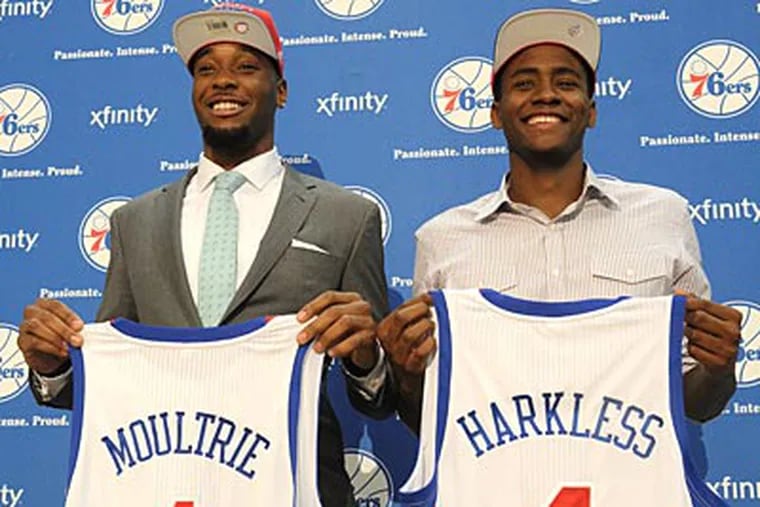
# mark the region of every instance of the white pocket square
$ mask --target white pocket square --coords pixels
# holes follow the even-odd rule
[[[308,250],[327,255],[330,255],[328,251],[316,245],[293,238],[291,244],[291,248],[298,248]]]

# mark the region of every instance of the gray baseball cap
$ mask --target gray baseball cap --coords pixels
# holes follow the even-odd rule
[[[594,18],[582,12],[563,9],[538,9],[519,13],[509,18],[501,26],[495,40],[493,73],[494,77],[513,56],[524,49],[541,44],[557,44],[568,48],[573,51],[587,63],[592,70],[596,73],[600,52],[601,38],[599,26]]]
[[[178,53],[186,65],[199,50],[211,44],[222,42],[236,42],[257,49],[272,58],[276,63],[280,76],[284,76],[284,61],[281,40],[271,14],[267,11],[232,2],[228,2],[217,5],[211,9],[186,15],[177,20],[173,27],[173,38]]]

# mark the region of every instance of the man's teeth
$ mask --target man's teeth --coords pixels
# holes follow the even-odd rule
[[[528,120],[528,124],[531,125],[540,124],[559,123],[561,119],[556,116],[546,115],[536,115],[538,116],[533,116]]]
[[[213,110],[217,112],[223,112],[234,111],[239,109],[242,107],[238,104],[233,102],[218,102],[213,105]]]

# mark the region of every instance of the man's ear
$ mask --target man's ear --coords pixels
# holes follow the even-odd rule
[[[589,117],[588,121],[587,128],[594,128],[597,120],[597,116],[596,101],[592,99],[590,104],[589,111]]]
[[[493,102],[490,113],[491,123],[493,128],[500,130],[502,130],[503,126],[500,118],[498,113],[499,103],[497,102]]]
[[[277,88],[277,108],[284,108],[286,104],[288,95],[287,82],[284,78],[280,78],[276,84]]]

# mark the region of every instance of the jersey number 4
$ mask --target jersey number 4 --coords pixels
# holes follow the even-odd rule
[[[190,501],[177,501],[174,506],[175,507],[194,507],[194,502]]]
[[[563,487],[552,501],[549,507],[590,507],[590,488],[586,487]]]

